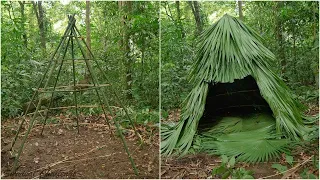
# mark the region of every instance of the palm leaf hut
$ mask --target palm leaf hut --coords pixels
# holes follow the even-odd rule
[[[301,114],[303,108],[301,104],[294,100],[284,82],[272,70],[271,65],[275,63],[275,56],[262,43],[262,38],[252,29],[236,18],[226,14],[199,36],[197,58],[190,73],[190,79],[193,84],[193,88],[182,105],[182,112],[180,121],[173,126],[162,124],[161,139],[162,137],[161,150],[162,155],[178,154],[183,155],[187,153],[190,148],[201,150],[214,154],[223,154],[237,157],[241,160],[248,161],[265,161],[287,150],[291,143],[301,138],[306,131]]]

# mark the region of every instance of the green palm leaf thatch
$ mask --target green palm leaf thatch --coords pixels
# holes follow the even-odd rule
[[[199,39],[197,55],[197,59],[190,74],[190,78],[194,87],[185,100],[182,105],[182,113],[180,122],[173,127],[162,127],[161,136],[162,140],[161,145],[161,153],[168,156],[174,152],[184,155],[192,145],[192,142],[197,130],[198,123],[203,114],[205,107],[207,93],[209,84],[224,83],[231,83],[238,79],[251,75],[256,81],[262,96],[267,102],[272,110],[276,121],[275,125],[276,133],[292,139],[299,139],[305,133],[306,129],[304,128],[301,116],[302,105],[293,99],[287,87],[284,83],[271,69],[271,65],[275,60],[275,56],[262,43],[262,38],[253,30],[237,19],[226,14],[222,18],[202,33]]]
[[[198,140],[195,147],[200,147],[199,150],[211,154],[232,156],[236,156],[239,161],[255,162],[264,161],[277,157],[283,152],[287,152],[292,145],[292,141],[288,139],[280,139],[282,135],[274,132],[275,128],[275,122],[273,117],[268,114],[255,114],[242,117],[223,117],[217,120],[218,122],[214,127],[208,127],[208,130],[204,130],[196,137]]]

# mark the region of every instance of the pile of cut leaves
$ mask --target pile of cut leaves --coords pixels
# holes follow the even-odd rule
[[[289,147],[292,147],[292,141],[283,137],[283,135],[276,133],[276,122],[273,116],[267,113],[249,114],[251,115],[235,116],[219,117],[210,125],[206,124],[206,128],[199,131],[194,140],[193,147],[196,151],[205,152],[209,154],[220,155],[225,155],[229,157],[234,156],[240,161],[251,162],[260,162],[267,161],[273,158],[277,158],[281,153],[285,153],[289,151]]]

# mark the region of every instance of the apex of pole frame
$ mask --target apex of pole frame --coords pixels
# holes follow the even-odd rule
[[[67,16],[69,20],[69,22],[70,24],[73,20],[76,21],[75,18],[75,13],[73,14],[68,14]]]

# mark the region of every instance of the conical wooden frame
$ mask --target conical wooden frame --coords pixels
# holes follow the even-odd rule
[[[16,141],[19,133],[25,121],[25,118],[35,97],[41,93],[51,93],[51,97],[44,119],[41,134],[42,134],[45,127],[49,112],[52,109],[58,109],[56,108],[51,108],[53,102],[53,98],[56,92],[73,92],[74,100],[74,105],[70,108],[75,108],[76,116],[76,123],[78,134],[79,132],[79,118],[77,97],[78,91],[90,90],[94,90],[99,100],[99,102],[104,114],[106,122],[108,125],[111,132],[110,123],[105,112],[109,111],[110,115],[114,118],[114,113],[111,108],[105,94],[102,90],[102,87],[109,86],[119,104],[124,109],[126,117],[128,118],[134,130],[135,134],[139,139],[142,144],[142,139],[139,133],[137,132],[132,120],[129,115],[127,110],[121,101],[117,93],[110,84],[105,84],[103,85],[99,84],[97,77],[91,66],[90,62],[96,63],[99,73],[102,74],[106,81],[110,82],[108,78],[102,69],[98,61],[94,57],[91,51],[75,24],[76,21],[74,15],[68,15],[69,20],[68,25],[60,41],[58,46],[54,52],[40,81],[37,89],[34,93],[28,106],[24,114],[24,117],[18,128],[17,132],[12,142],[10,150],[14,147]],[[93,85],[86,84],[86,88],[80,90],[75,87],[79,87],[76,83],[75,68],[75,61],[80,61],[83,60],[92,80]],[[73,86],[69,89],[57,88],[57,84],[64,62],[68,60],[72,60]],[[18,162],[26,140],[33,126],[40,109],[42,100],[40,97],[35,110],[30,121],[28,129],[23,138],[14,162],[13,172],[16,172],[18,166]],[[123,135],[120,129],[119,122],[113,118],[114,124],[122,142],[125,150],[128,156],[136,176],[138,173],[136,166],[132,158]],[[76,45],[79,49],[83,58],[75,58],[75,54],[74,50]],[[66,59],[66,54],[69,47],[71,46],[71,53],[72,59]],[[53,78],[53,72],[56,68],[58,64],[58,71],[54,80]],[[54,84],[53,87],[48,87],[49,81],[53,79]],[[89,52],[89,58],[86,52]],[[62,54],[62,58],[60,58]]]

